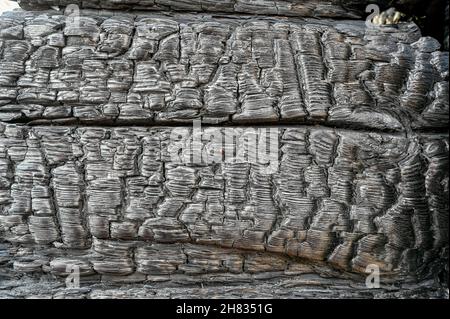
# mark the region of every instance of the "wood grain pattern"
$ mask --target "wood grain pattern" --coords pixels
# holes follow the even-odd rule
[[[223,272],[228,273],[286,271],[292,265],[297,265],[299,257],[309,262],[326,262],[330,267],[363,274],[368,264],[378,264],[385,273],[414,273],[424,265],[431,263],[448,247],[448,146],[448,138],[444,135],[419,135],[408,138],[396,135],[347,131],[338,129],[293,127],[277,128],[280,144],[278,169],[268,174],[263,170],[268,164],[265,160],[210,163],[175,162],[169,153],[177,145],[170,141],[171,128],[100,128],[28,127],[3,125],[0,131],[0,150],[2,183],[0,224],[3,238],[12,243],[51,249],[53,258],[46,257],[42,263],[31,260],[29,264],[16,257],[17,271],[43,270],[43,265],[47,264],[47,271],[58,273],[64,260],[79,259],[90,273],[129,275],[136,271],[147,275],[190,274]],[[238,128],[237,148],[242,147],[247,134],[244,128]],[[192,130],[188,128],[176,128],[183,131],[181,143],[191,138]],[[211,142],[203,138],[201,149],[205,152]],[[77,258],[69,253],[75,249]]]
[[[20,1],[23,8],[42,11],[16,11],[0,15],[0,297],[102,298],[255,297],[323,298],[332,297],[447,298],[449,222],[448,55],[432,37],[422,37],[416,24],[403,22],[392,26],[369,26],[354,17],[361,8],[356,1],[249,1],[245,0],[153,1],[83,1],[79,19],[66,16],[60,11],[47,10],[50,5],[65,6],[68,1]],[[378,291],[364,286],[368,265],[380,267],[382,286]],[[79,268],[83,286],[74,290],[60,288],[73,265]],[[202,136],[192,128],[193,120],[202,122]],[[269,145],[276,145],[275,152],[263,153]],[[203,290],[194,287],[203,283],[212,284]],[[253,140],[257,148],[248,147]]]
[[[315,123],[372,129],[403,130],[446,127],[448,123],[448,52],[439,52],[439,42],[429,37],[421,38],[416,25],[406,23],[393,27],[366,28],[364,22],[297,23],[286,21],[228,18],[213,19],[194,14],[173,17],[116,15],[111,17],[96,15],[83,15],[78,23],[65,16],[46,13],[34,17],[24,12],[1,16],[0,51],[0,120],[7,122],[54,121],[94,123],[136,123],[145,124],[183,122],[200,119],[205,123]]]
[[[301,0],[194,0],[99,0],[15,0],[24,8],[28,10],[43,9],[47,9],[53,6],[61,6],[76,5],[80,8],[99,9],[128,10],[173,11],[217,12],[236,13],[242,13],[264,15],[297,16],[334,17],[340,17],[351,18],[360,17],[361,8],[365,5],[352,0],[335,0],[327,1],[311,0],[307,1]]]

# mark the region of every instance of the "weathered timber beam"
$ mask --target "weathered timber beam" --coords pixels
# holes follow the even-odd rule
[[[319,127],[204,128],[201,136],[190,127],[166,128],[123,127],[111,128],[89,127],[35,127],[0,125],[0,228],[3,239],[15,245],[31,247],[28,253],[12,256],[16,272],[43,271],[64,275],[68,264],[78,264],[86,276],[94,274],[124,276],[185,274],[282,272],[322,265],[348,273],[364,274],[368,265],[377,265],[383,273],[400,282],[403,275],[418,275],[433,265],[436,272],[448,245],[448,136],[425,134],[408,137],[383,133],[369,133]],[[259,148],[268,141],[273,152],[260,153]],[[193,136],[199,140],[199,150],[191,149]],[[202,157],[191,156],[191,150]]]
[[[255,15],[266,15],[324,17],[343,18],[356,18],[361,17],[361,9],[366,6],[359,1],[334,0],[330,1],[312,0],[307,1],[301,0],[189,0],[100,0],[18,0],[19,4],[26,10],[47,9],[54,6],[61,7],[73,6],[75,5],[80,8],[99,9],[128,10],[173,11],[215,12],[236,13],[245,13]]]
[[[213,18],[207,15],[171,14],[172,16],[115,14],[106,11],[96,14],[82,14],[80,18],[67,17],[55,11],[40,14],[21,12],[5,14],[0,17],[0,120],[6,122],[55,121],[95,123],[137,123],[145,125],[191,121],[198,118],[207,123],[322,123],[326,125],[393,130],[443,128],[448,125],[448,52],[439,52],[439,42],[429,37],[422,37],[414,24],[404,23],[394,26],[366,27],[364,21],[345,21],[290,19],[265,19],[246,16]]]

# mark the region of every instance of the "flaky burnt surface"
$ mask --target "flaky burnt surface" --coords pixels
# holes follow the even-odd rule
[[[361,21],[296,18],[240,15],[240,11],[190,14],[82,10],[79,18],[68,17],[57,11],[7,13],[0,17],[0,149],[0,273],[2,296],[98,297],[169,296],[266,296],[263,291],[270,286],[274,296],[333,297],[441,297],[446,294],[431,282],[448,274],[448,132],[448,53],[440,52],[437,41],[421,36],[416,26],[405,22],[395,26],[367,26]],[[50,277],[66,277],[76,265],[89,288],[59,291]],[[271,131],[270,144],[277,144],[275,156],[260,157],[255,148],[247,149],[245,142],[257,140],[264,131]],[[367,267],[380,267],[383,280],[396,285],[383,286],[379,294],[362,286]],[[205,133],[200,139],[200,150],[189,151],[197,135],[190,126],[193,119],[202,119]],[[234,148],[245,160],[232,162],[227,153]],[[215,286],[201,291],[191,287],[201,282]],[[214,149],[221,156],[206,162]],[[224,145],[213,138],[216,134],[224,138]],[[120,288],[105,288],[110,284],[125,285]],[[32,274],[16,280],[17,274]],[[202,154],[204,161],[192,160]]]
[[[47,9],[53,6],[59,6],[63,7],[75,5],[80,8],[99,9],[130,10],[171,11],[219,12],[234,13],[243,13],[255,15],[270,15],[312,17],[354,18],[360,16],[363,3],[357,1],[337,0],[327,1],[311,0],[307,1],[301,0],[225,0],[149,0],[82,0],[18,0],[19,4],[24,8],[28,10],[43,9]]]
[[[39,14],[18,12],[3,15],[0,19],[0,119],[7,122],[47,122],[122,123],[141,124],[185,122],[200,118],[205,123],[313,123],[390,130],[403,130],[446,127],[448,123],[448,52],[439,52],[439,42],[429,37],[422,38],[415,24],[403,23],[397,26],[366,27],[364,21],[292,20],[246,17],[230,17],[214,18],[202,15],[123,15],[104,11],[101,15],[84,14],[76,19],[53,12]]]
[[[448,138],[444,135],[419,135],[409,138],[396,135],[301,127],[271,128],[270,143],[280,142],[276,157],[257,156],[255,161],[206,161],[211,150],[244,149],[250,135],[262,136],[267,128],[229,128],[205,129],[201,139],[202,161],[193,162],[186,147],[191,144],[192,128],[103,128],[27,127],[3,125],[0,131],[2,237],[7,241],[21,246],[13,259],[16,272],[43,271],[64,275],[69,263],[81,265],[83,274],[146,275],[164,275],[177,274],[286,272],[316,262],[349,272],[364,273],[368,265],[378,265],[386,274],[414,273],[445,255],[448,244]],[[230,129],[237,137],[236,143],[214,145],[213,133],[227,135]]]

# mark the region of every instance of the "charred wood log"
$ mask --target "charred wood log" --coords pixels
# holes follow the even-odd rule
[[[308,264],[320,263],[347,272],[364,274],[368,265],[378,265],[383,273],[390,276],[415,275],[438,259],[448,247],[448,139],[445,135],[416,135],[408,138],[392,134],[356,132],[338,129],[294,127],[278,128],[208,128],[201,132],[199,150],[192,149],[193,139],[199,138],[192,128],[101,128],[33,127],[2,125],[0,131],[2,237],[10,243],[34,247],[26,257],[14,257],[14,269],[19,272],[40,271],[63,275],[68,263],[80,265],[83,274],[120,275],[159,275],[182,274],[287,272],[302,266],[301,259]],[[269,142],[276,154],[258,152],[257,146]],[[229,137],[236,135],[236,142],[224,142],[219,136]],[[192,159],[193,151],[203,155],[196,161]],[[238,154],[223,160],[223,153]]]
[[[367,28],[363,21],[335,22],[296,22],[249,18],[212,18],[195,15],[174,17],[117,15],[84,15],[75,19],[54,12],[35,15],[19,12],[3,15],[0,19],[2,30],[0,37],[0,120],[7,122],[53,121],[62,122],[124,123],[129,122],[144,124],[190,121],[197,118],[209,123],[289,123],[319,123],[376,129],[401,130],[446,127],[448,123],[448,52],[439,52],[440,44],[432,38],[421,36],[415,24],[403,23],[397,26],[375,26]]]
[[[368,25],[362,20],[342,20],[361,16],[364,1],[165,1],[82,1],[79,17],[47,8],[68,5],[68,1],[20,1],[22,8],[44,11],[17,11],[0,15],[0,296],[14,297],[44,295],[63,298],[71,292],[54,290],[52,281],[36,282],[36,278],[50,274],[61,280],[76,267],[88,288],[71,291],[76,296],[90,297],[179,296],[217,296],[266,297],[262,291],[270,284],[276,296],[297,297],[449,297],[438,284],[448,285],[449,202],[448,197],[448,52],[442,52],[437,40],[422,36],[415,23],[404,22],[394,25]],[[399,291],[385,285],[377,292],[364,285],[368,269],[379,268],[383,284],[395,284]],[[205,281],[217,286],[200,291],[188,286]],[[142,282],[156,285],[158,292],[142,287]]]
[[[16,0],[25,10],[48,9],[53,6],[64,7],[71,5],[76,5],[80,8],[97,9],[130,10],[169,11],[221,12],[224,13],[243,13],[265,15],[297,16],[334,17],[344,17],[351,18],[360,17],[361,11],[366,1],[331,0],[330,1],[314,0],[307,1],[301,0],[198,0],[194,1],[186,0],[156,0],[152,1],[144,0],[82,0]]]

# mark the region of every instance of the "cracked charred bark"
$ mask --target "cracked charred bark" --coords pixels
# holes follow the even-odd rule
[[[299,297],[384,297],[445,296],[438,283],[448,270],[448,52],[441,52],[437,40],[422,36],[414,24],[366,27],[364,21],[340,19],[353,17],[350,2],[320,2],[331,19],[325,19],[316,2],[276,2],[276,7],[260,1],[261,17],[244,15],[255,7],[245,1],[202,1],[193,7],[182,1],[155,1],[156,5],[137,1],[114,2],[82,1],[86,8],[217,11],[217,17],[207,13],[83,11],[77,20],[56,11],[6,13],[0,17],[0,230],[0,295],[13,297],[33,295],[95,297],[174,297],[184,294],[191,296],[268,296],[262,291],[270,285],[274,296]],[[192,163],[184,151],[195,134],[189,124],[196,118],[206,125],[199,150],[206,157],[211,149],[245,149],[246,140],[272,129],[271,143],[279,143],[276,159]],[[379,265],[384,283],[397,285],[372,292],[363,286],[367,265]],[[74,291],[56,288],[73,264],[79,266],[86,286]],[[20,1],[25,8],[32,3],[32,8],[67,4],[60,1]],[[238,138],[230,144],[218,143],[211,134],[226,136],[230,128]],[[212,285],[205,290],[185,287],[199,282]],[[126,284],[120,288],[98,285]],[[175,130],[179,140],[170,139]],[[35,278],[47,278],[38,285]],[[17,282],[14,277],[27,273]]]

